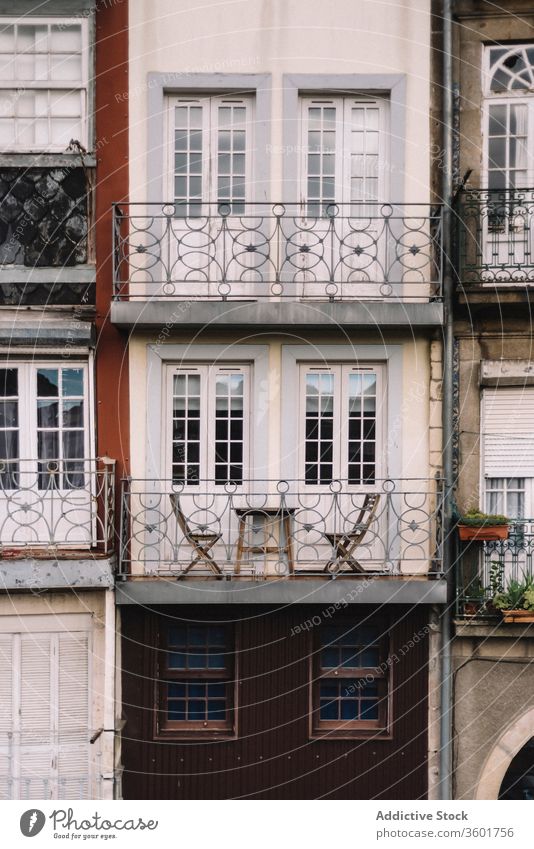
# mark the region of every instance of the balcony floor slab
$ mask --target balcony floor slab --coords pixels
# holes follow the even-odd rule
[[[27,591],[34,594],[55,589],[107,589],[112,587],[114,582],[115,557],[99,557],[94,559],[87,555],[82,559],[59,559],[50,554],[48,558],[36,558],[30,557],[0,561],[0,591]]]
[[[201,604],[338,604],[342,606],[349,604],[444,604],[447,600],[447,587],[444,579],[411,579],[374,577],[370,575],[365,578],[346,579],[342,578],[322,580],[317,579],[257,581],[193,581],[165,579],[147,580],[129,580],[116,584],[116,603],[120,605]]]
[[[225,301],[206,301],[149,300],[145,301],[116,301],[111,304],[111,322],[122,329],[153,329],[157,327],[177,328],[232,327],[290,328],[295,326],[320,328],[403,327],[434,328],[443,325],[443,304],[439,301],[428,303],[367,301]]]

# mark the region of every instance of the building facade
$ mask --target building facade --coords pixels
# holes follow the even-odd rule
[[[457,498],[459,513],[478,507],[490,514],[505,514],[511,521],[508,540],[461,543],[458,550],[457,615],[454,656],[455,798],[505,799],[532,799],[534,790],[534,709],[532,660],[534,645],[532,626],[506,623],[493,603],[497,593],[510,590],[511,582],[531,577],[533,448],[532,441],[533,407],[531,293],[533,275],[532,244],[533,125],[534,21],[530,4],[514,2],[499,10],[490,3],[455,2],[454,77],[458,90],[457,113],[457,147],[458,183],[466,173],[469,181],[457,196],[457,293],[455,311],[456,367]]]
[[[111,280],[110,201],[127,189],[125,146],[116,127],[126,128],[126,107],[110,109],[110,93],[124,84],[128,44],[122,35],[127,21],[127,5],[53,0],[38,5],[23,1],[0,4],[0,138],[0,384],[1,398],[0,477],[0,672],[2,703],[0,722],[0,794],[2,798],[113,798],[120,793],[119,750],[117,743],[114,579],[116,567],[115,524],[116,474],[123,475],[126,444],[118,437],[121,385],[120,361],[125,344],[108,320]]]
[[[431,4],[420,0],[391,9],[386,20],[375,4],[248,3],[209,11],[160,0],[129,5],[129,85],[115,100],[129,103],[129,201],[115,204],[112,324],[128,337],[131,469],[122,486],[121,543],[116,600],[121,616],[124,798],[425,798],[438,793],[439,617],[447,595],[442,573],[441,388],[442,275],[441,208],[430,184]]]

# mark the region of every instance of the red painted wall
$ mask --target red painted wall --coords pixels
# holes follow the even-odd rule
[[[97,4],[96,23],[96,135],[95,148],[97,153],[95,226],[97,271],[96,310],[97,353],[96,366],[97,434],[97,452],[99,456],[107,455],[117,460],[117,480],[127,472],[129,463],[129,423],[127,337],[110,324],[109,313],[112,294],[112,227],[111,208],[112,202],[128,199],[128,98],[116,96],[128,91],[128,0],[115,0],[110,4]]]

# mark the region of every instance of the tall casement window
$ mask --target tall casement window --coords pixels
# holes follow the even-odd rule
[[[91,457],[88,400],[88,372],[86,364],[79,363],[66,366],[53,363],[16,363],[0,363],[0,481],[3,489],[16,489],[30,484],[36,477],[38,489],[45,490],[53,486],[66,491],[85,486],[84,460]]]
[[[169,97],[168,106],[171,144],[170,157],[171,195],[174,201],[177,216],[191,216],[207,214],[204,204],[228,204],[228,211],[234,214],[242,214],[252,176],[252,157],[253,97],[230,95],[223,96],[179,97]]]
[[[68,18],[23,17],[23,19],[0,18],[0,149],[14,152],[35,151],[64,151],[71,139],[76,139],[87,147],[87,107],[88,65],[87,22]]]
[[[386,163],[388,158],[387,141],[387,122],[388,118],[387,101],[361,97],[325,97],[301,97],[301,134],[303,153],[301,164],[301,199],[310,215],[327,215],[329,205],[383,201],[387,199]]]
[[[484,155],[484,169],[487,188],[499,190],[519,189],[533,186],[534,176],[534,158],[531,151],[534,135],[534,49],[534,45],[493,46],[485,48],[484,87],[484,132],[485,136]]]
[[[487,512],[506,515],[511,518],[530,518],[534,509],[534,437],[532,429],[534,418],[534,386],[489,388],[483,390],[481,416],[482,446],[482,472]]]
[[[169,368],[168,395],[171,399],[171,417],[170,460],[173,482],[196,486],[203,478],[222,485],[228,482],[242,484],[248,473],[249,439],[249,425],[250,366],[192,365],[191,367]]]
[[[388,697],[388,683],[390,666],[387,661],[389,651],[388,624],[384,619],[360,624],[348,619],[342,623],[318,628],[313,642],[312,709],[312,731],[316,733],[327,732],[335,736],[348,736],[387,730],[389,722]]]
[[[170,624],[162,626],[158,673],[158,703],[156,733],[201,734],[205,732],[227,734],[232,732],[234,727],[235,652],[233,631],[230,626],[203,624]]]
[[[382,476],[383,373],[381,367],[357,368],[347,364],[325,366],[301,365],[300,370],[301,402],[301,462],[305,484],[328,484],[333,480],[341,480],[354,485],[374,484],[377,478]]]

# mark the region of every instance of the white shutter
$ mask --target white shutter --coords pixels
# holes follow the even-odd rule
[[[485,477],[534,477],[534,386],[487,389],[483,390],[482,409],[482,427],[483,469]]]
[[[88,684],[89,646],[87,633],[59,634],[58,729],[58,745],[57,758],[58,780],[58,797],[64,799],[75,799],[90,798],[89,739],[89,691]]]
[[[55,690],[52,679],[53,669],[53,634],[22,634],[20,638],[21,642],[20,725],[20,747],[17,753],[16,771],[20,776],[20,798],[54,798],[53,778],[54,756],[54,734]]]
[[[0,634],[0,800],[13,798],[13,785],[12,768],[11,764],[13,753],[13,636],[9,634]]]

